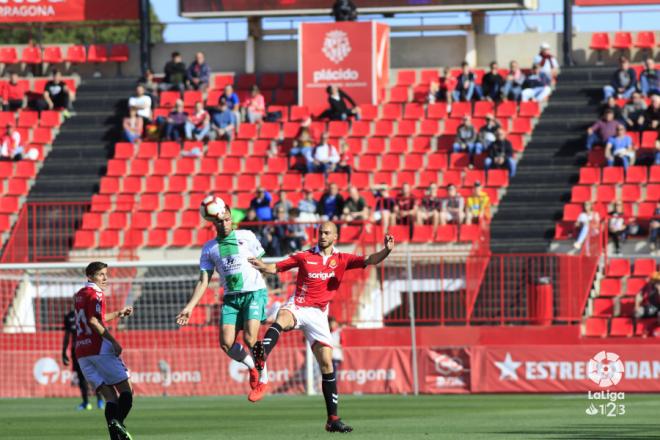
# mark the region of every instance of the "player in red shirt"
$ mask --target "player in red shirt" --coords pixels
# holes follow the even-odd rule
[[[332,357],[333,342],[327,318],[329,304],[340,285],[344,274],[347,270],[362,269],[369,265],[377,265],[389,255],[395,245],[392,235],[386,235],[383,249],[367,257],[337,252],[334,245],[338,237],[336,224],[324,221],[319,228],[317,246],[306,251],[296,253],[276,264],[266,264],[256,259],[249,260],[260,272],[274,274],[298,268],[296,289],[285,305],[279,310],[275,323],[267,330],[263,340],[256,343],[253,349],[256,365],[258,369],[265,363],[267,357],[273,349],[282,331],[301,329],[311,346],[322,373],[322,387],[328,418],[324,429],[331,432],[351,432],[352,428],[342,422],[338,416],[338,393],[335,372],[333,368]]]
[[[88,281],[74,296],[75,308],[76,338],[75,353],[84,376],[96,391],[102,395],[106,402],[105,415],[111,440],[132,440],[131,435],[127,432],[123,423],[132,406],[132,390],[127,369],[120,357],[123,348],[110,333],[106,327],[105,322],[131,315],[133,311],[132,307],[125,307],[118,311],[106,313],[104,293],[108,281],[107,264],[100,262],[91,262],[85,270]]]

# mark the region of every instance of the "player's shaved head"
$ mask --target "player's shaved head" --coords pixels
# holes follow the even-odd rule
[[[338,230],[336,224],[330,221],[322,222],[319,227],[318,234],[318,245],[319,249],[323,250],[328,248],[332,248],[334,244],[338,237]]]

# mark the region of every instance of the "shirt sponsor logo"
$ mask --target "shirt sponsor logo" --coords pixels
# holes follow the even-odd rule
[[[335,277],[335,271],[328,273],[319,272],[321,273],[310,273],[309,272],[308,277],[312,279],[320,279],[325,281],[326,280],[330,278]]]

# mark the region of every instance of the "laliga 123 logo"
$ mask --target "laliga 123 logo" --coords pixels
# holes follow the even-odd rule
[[[351,51],[350,41],[346,32],[338,30],[334,30],[327,33],[324,40],[322,51],[327,58],[334,63],[338,64],[346,58]]]
[[[601,351],[588,361],[587,371],[589,379],[603,388],[609,387],[618,384],[623,376],[624,366],[618,354],[611,352]]]

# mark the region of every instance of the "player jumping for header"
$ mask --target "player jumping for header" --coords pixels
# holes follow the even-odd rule
[[[133,307],[125,307],[118,311],[106,313],[104,293],[108,283],[107,264],[100,262],[91,262],[85,270],[88,281],[83,288],[76,293],[74,298],[75,304],[76,332],[75,354],[85,378],[105,400],[105,415],[111,440],[132,440],[131,435],[125,430],[124,421],[132,407],[133,396],[128,371],[120,356],[123,349],[106,328],[106,322],[131,315]]]
[[[234,230],[230,210],[228,206],[222,219],[214,223],[218,238],[208,241],[203,247],[200,260],[200,276],[190,300],[176,318],[177,323],[182,326],[187,324],[195,307],[202,297],[215,270],[220,274],[224,287],[220,337],[221,346],[230,358],[242,363],[248,367],[251,391],[248,396],[248,400],[255,402],[261,399],[267,391],[268,374],[265,368],[259,371],[255,367],[253,358],[236,339],[237,330],[243,330],[244,343],[251,349],[257,340],[260,323],[266,319],[267,287],[262,274],[248,263],[248,257],[261,258],[265,252],[253,232],[245,230]]]
[[[328,416],[325,430],[331,432],[351,432],[352,428],[342,422],[338,416],[338,395],[336,378],[332,362],[332,350],[333,342],[327,318],[329,304],[340,285],[345,271],[355,269],[362,269],[369,265],[377,265],[389,255],[395,245],[392,235],[386,235],[383,249],[367,257],[338,252],[334,247],[338,234],[336,225],[331,222],[323,222],[319,228],[317,246],[309,250],[297,253],[276,264],[266,264],[255,258],[249,260],[260,272],[273,274],[298,268],[296,287],[290,299],[279,311],[275,323],[267,330],[263,340],[256,343],[253,350],[257,367],[261,368],[278,341],[281,332],[300,328],[311,346],[322,373],[322,388]]]

